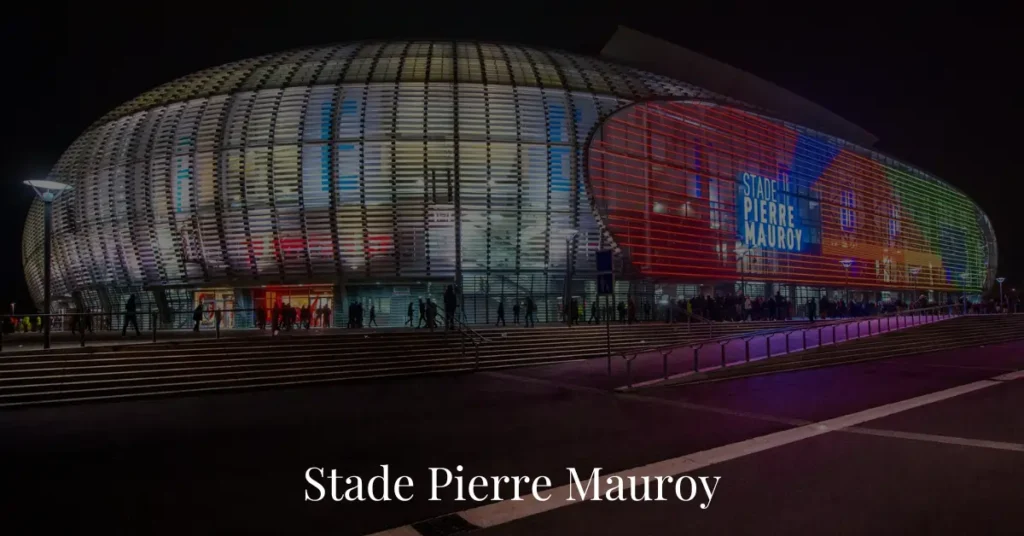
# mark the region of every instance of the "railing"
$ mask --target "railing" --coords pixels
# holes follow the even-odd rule
[[[700,350],[714,343],[719,345],[721,360],[719,368],[727,367],[726,348],[729,343],[742,340],[744,344],[744,362],[751,362],[750,342],[759,338],[765,338],[765,359],[772,358],[771,340],[779,335],[784,335],[785,343],[785,354],[791,353],[790,341],[792,333],[801,332],[802,352],[807,350],[807,331],[817,329],[817,347],[820,351],[825,345],[822,335],[824,329],[832,327],[831,345],[837,345],[836,330],[839,325],[844,326],[846,342],[851,340],[849,330],[851,324],[855,324],[857,329],[856,338],[862,338],[861,325],[867,325],[868,336],[872,335],[872,323],[877,322],[877,332],[882,333],[882,321],[885,320],[887,331],[892,331],[892,320],[895,319],[896,329],[900,329],[900,318],[910,316],[922,316],[925,323],[945,317],[958,316],[954,314],[940,314],[944,311],[949,312],[949,305],[942,305],[932,307],[891,312],[870,316],[835,318],[819,322],[803,322],[797,327],[783,326],[775,329],[759,330],[755,332],[709,339],[695,343],[673,344],[634,349],[622,352],[621,356],[626,365],[627,382],[626,389],[632,388],[633,383],[632,370],[632,363],[639,355],[658,353],[662,356],[662,379],[669,379],[669,357],[676,349],[689,348],[693,350],[693,374],[700,371]],[[904,319],[904,328],[910,322]]]
[[[96,333],[114,333],[121,331],[122,335],[127,335],[130,327],[139,337],[145,332],[154,343],[158,341],[158,332],[188,333],[188,331],[209,333],[212,329],[217,340],[221,338],[221,331],[226,321],[233,328],[258,330],[268,328],[274,333],[296,329],[324,328],[334,325],[335,316],[334,311],[319,316],[313,309],[307,317],[296,314],[294,319],[280,314],[275,317],[273,311],[250,308],[202,310],[199,322],[194,319],[195,311],[175,311],[164,314],[154,311],[138,311],[132,314],[107,312],[77,312],[4,316],[2,320],[4,325],[0,332],[0,352],[2,352],[4,339],[12,336],[8,331],[14,331],[14,318],[18,319],[17,332],[25,331],[23,318],[29,318],[32,333],[44,333],[44,347],[48,346],[43,323],[50,322],[51,333],[77,333],[79,346],[84,347],[87,340],[94,339]],[[364,325],[367,319],[364,313]]]
[[[84,347],[88,341],[97,340],[94,334],[125,332],[127,327],[139,326],[140,334],[144,331],[152,343],[160,340],[160,333],[186,333],[190,330],[195,330],[194,311],[175,311],[163,314],[153,311],[137,311],[134,316],[134,326],[125,313],[101,312],[73,312],[24,315],[6,315],[1,317],[3,324],[0,334],[0,353],[4,348],[5,339],[12,338],[10,332],[14,325],[13,319],[31,318],[32,332],[44,332],[42,321],[49,319],[51,331],[58,334],[71,331],[77,335],[78,346]],[[325,317],[317,315],[314,309],[308,320],[298,317],[286,323],[279,316],[276,330],[274,326],[273,310],[262,309],[263,315],[257,313],[262,310],[251,308],[232,308],[228,309],[203,310],[198,331],[220,338],[222,329],[266,329],[274,333],[296,329],[325,328],[345,325],[345,319],[337,318],[339,314],[347,316],[346,310],[332,311]],[[962,304],[932,306],[925,309],[913,309],[867,317],[848,317],[826,320],[821,326],[829,326],[828,322],[849,322],[856,320],[902,316],[909,314],[921,314],[925,311],[939,312],[947,310],[954,315],[964,314]],[[684,312],[683,320],[687,323],[687,331],[699,330],[707,326],[707,337],[712,338],[717,330],[737,324],[729,322],[715,322],[695,313],[690,313],[688,322]],[[460,313],[456,318],[458,329],[466,334],[476,345],[486,338],[467,324]],[[368,310],[364,310],[362,326],[367,326],[369,318]],[[806,330],[804,321],[795,330]],[[973,310],[969,310],[968,314],[978,314]],[[638,325],[651,324],[643,321]],[[19,325],[19,332],[25,330]],[[14,341],[21,335],[14,335]]]
[[[479,369],[480,365],[480,345],[485,342],[490,342],[490,339],[482,335],[470,326],[464,322],[460,316],[456,314],[456,324],[460,339],[462,356],[466,358],[466,345],[467,339],[473,345],[474,353],[474,368]]]

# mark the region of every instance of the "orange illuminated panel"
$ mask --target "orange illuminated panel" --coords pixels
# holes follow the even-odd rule
[[[977,209],[963,194],[937,180],[924,178],[909,168],[891,166],[873,153],[785,123],[734,108],[696,101],[655,101],[624,108],[604,121],[590,143],[588,157],[589,195],[611,238],[640,272],[648,276],[695,280],[739,280],[742,276],[807,285],[842,285],[847,283],[879,288],[921,287],[959,289],[963,272],[982,273],[985,254]],[[840,260],[852,260],[848,274]]]

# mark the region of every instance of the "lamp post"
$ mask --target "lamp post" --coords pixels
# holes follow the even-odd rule
[[[30,185],[44,204],[44,290],[43,311],[45,319],[43,323],[44,332],[43,343],[43,349],[50,349],[50,334],[51,320],[50,316],[51,274],[51,242],[52,220],[52,203],[62,193],[72,187],[56,181],[42,180],[26,180],[23,184]]]
[[[565,279],[563,293],[563,313],[565,322],[571,326],[570,303],[570,287],[572,262],[571,253],[571,243],[579,231],[574,229],[568,231],[565,236],[566,250],[566,258]]]
[[[1003,291],[1002,285],[1006,278],[1004,277],[997,277],[996,280],[999,284],[1000,294],[1000,304],[1001,308],[1004,304],[1004,300]]]
[[[847,307],[849,307],[850,302],[849,295],[849,271],[851,267],[854,263],[854,260],[850,259],[841,259],[839,262],[843,267],[845,271],[845,291]]]

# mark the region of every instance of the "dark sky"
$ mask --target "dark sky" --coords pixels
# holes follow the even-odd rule
[[[45,175],[64,149],[93,121],[117,105],[157,85],[209,66],[289,48],[368,38],[460,38],[522,42],[595,55],[618,24],[631,26],[746,70],[816,102],[879,136],[876,148],[944,178],[974,198],[990,216],[999,239],[1001,272],[1016,286],[1024,277],[1024,240],[1016,236],[1024,189],[1018,167],[1022,150],[1019,68],[1020,40],[1015,15],[989,12],[976,18],[948,8],[899,13],[887,8],[882,15],[863,5],[859,13],[831,11],[810,16],[778,11],[756,13],[717,2],[717,14],[693,9],[653,9],[650,2],[618,2],[614,8],[591,2],[573,10],[550,7],[560,3],[482,3],[494,12],[456,10],[441,2],[420,3],[416,10],[391,2],[339,2],[316,4],[247,2],[233,10],[210,3],[154,2],[150,8],[139,2],[106,8],[83,1],[72,7],[37,2],[5,12],[2,22],[5,109],[0,177],[0,220],[5,231],[0,239],[0,303],[29,302],[21,268],[20,242],[23,222],[32,194],[20,181]]]

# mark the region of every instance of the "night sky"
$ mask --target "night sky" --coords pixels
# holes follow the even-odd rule
[[[605,8],[594,2],[574,10],[534,9],[520,1],[492,13],[451,9],[443,2],[420,3],[416,10],[390,2],[341,2],[330,7],[284,2],[262,5],[252,1],[237,9],[213,8],[217,3],[135,3],[106,8],[80,1],[75,7],[43,4],[5,9],[0,35],[4,49],[2,171],[0,175],[0,219],[4,231],[0,240],[0,304],[16,300],[20,309],[30,301],[21,268],[20,244],[23,222],[33,195],[21,180],[44,177],[63,151],[91,123],[112,108],[160,84],[207,67],[285,49],[370,38],[395,39],[419,38],[492,40],[554,47],[594,55],[620,24],[666,39],[764,78],[828,108],[881,138],[875,148],[943,178],[973,197],[990,216],[999,240],[1000,272],[1015,287],[1024,279],[1024,240],[1017,235],[1024,188],[1018,167],[1022,159],[1018,73],[1020,46],[1016,15],[989,12],[977,18],[929,6],[928,12],[874,13],[866,5],[859,14],[825,12],[813,17],[790,13],[752,13],[715,4],[719,14],[704,14],[690,6],[676,10]],[[615,5],[637,8],[627,1]]]

